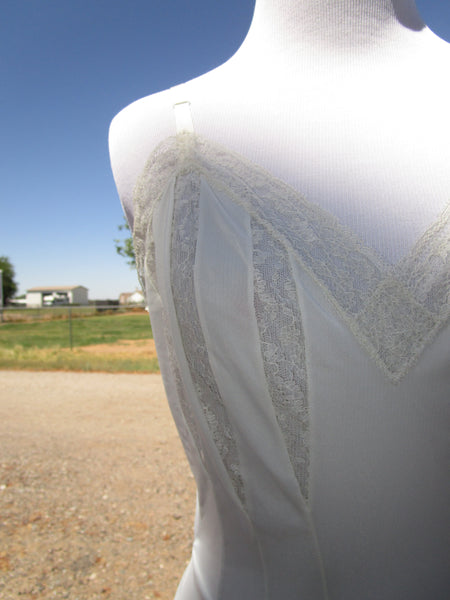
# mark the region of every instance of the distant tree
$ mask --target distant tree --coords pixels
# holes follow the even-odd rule
[[[127,264],[132,268],[136,268],[136,263],[133,242],[131,235],[123,239],[114,239],[115,247],[118,254],[123,257],[127,259]],[[130,232],[130,229],[128,223],[124,217],[124,223],[118,226],[119,231],[123,231]]]
[[[3,293],[3,303],[5,304],[14,296],[17,291],[17,285],[14,279],[15,277],[15,271],[13,266],[9,258],[5,256],[0,256],[0,270],[2,271]]]

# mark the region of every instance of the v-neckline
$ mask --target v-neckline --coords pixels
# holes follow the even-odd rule
[[[450,202],[437,221],[430,226],[403,259],[391,266],[334,216],[323,208],[308,201],[301,193],[242,156],[190,133],[183,133],[165,140],[152,154],[138,182],[135,192],[135,238],[139,252],[139,239],[142,235],[143,215],[150,217],[154,204],[167,188],[168,182],[181,173],[198,170],[213,189],[224,192],[267,229],[308,272],[378,366],[393,383],[398,382],[416,362],[423,351],[446,323],[449,316],[450,273],[449,258]]]

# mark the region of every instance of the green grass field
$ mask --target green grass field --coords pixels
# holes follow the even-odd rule
[[[99,344],[112,344],[125,340],[145,340],[152,336],[148,314],[143,312],[135,314],[120,314],[80,317],[65,319],[19,322],[13,323],[7,322],[0,324],[0,368],[44,370],[73,370],[119,372],[155,372],[159,369],[157,360],[140,356],[117,354],[111,345],[111,352],[105,352],[100,355],[89,354],[76,350],[81,347]]]
[[[79,317],[71,319],[72,331],[72,343],[73,347],[104,343],[112,343],[126,339],[147,339],[152,336],[148,314],[127,314],[92,316],[80,318]],[[3,323],[0,327],[0,348],[9,348],[19,345],[26,349],[33,348],[70,347],[70,321],[66,319],[58,319],[33,322]]]

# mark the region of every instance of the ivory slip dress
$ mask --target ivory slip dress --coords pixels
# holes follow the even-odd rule
[[[139,276],[146,293],[161,369],[171,409],[199,489],[192,558],[179,586],[176,600],[446,600],[450,598],[448,526],[449,522],[448,437],[450,382],[449,349],[449,207],[399,263],[390,266],[330,214],[307,201],[299,193],[248,161],[191,133],[182,133],[163,142],[152,154],[135,190],[133,231]]]

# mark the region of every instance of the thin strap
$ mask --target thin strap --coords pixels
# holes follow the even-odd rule
[[[181,101],[183,102],[178,102],[173,105],[174,110],[175,114],[176,130],[177,134],[185,132],[193,133],[194,129],[189,101]]]

